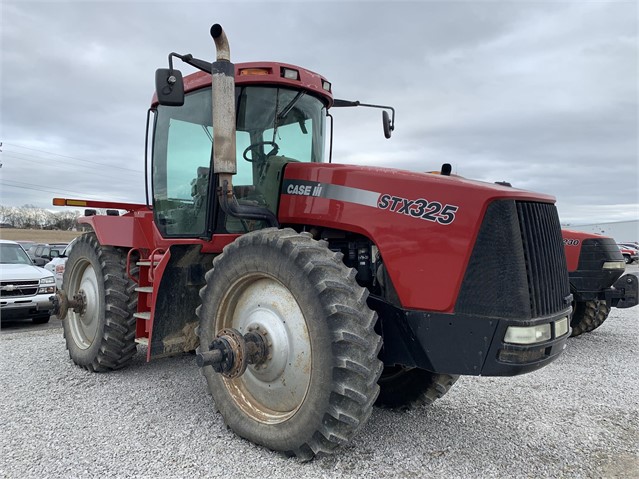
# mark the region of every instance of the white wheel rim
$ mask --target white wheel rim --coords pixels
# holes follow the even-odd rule
[[[290,291],[280,282],[273,277],[262,274],[255,274],[243,278],[231,287],[222,302],[218,315],[217,331],[223,328],[235,328],[242,334],[255,330],[259,331],[266,339],[269,350],[269,355],[266,361],[258,365],[249,365],[244,374],[236,379],[224,379],[224,383],[236,403],[247,415],[260,422],[271,424],[282,422],[293,416],[304,402],[310,383],[312,361],[310,339],[305,318],[299,305]]]
[[[83,294],[85,301],[84,311],[80,314],[70,309],[67,314],[71,334],[76,345],[81,349],[88,349],[93,343],[97,334],[99,323],[99,317],[100,313],[99,308],[99,286],[97,276],[90,262],[85,260],[81,260],[76,264],[73,275],[70,282],[71,286],[68,292],[70,298],[79,292]]]

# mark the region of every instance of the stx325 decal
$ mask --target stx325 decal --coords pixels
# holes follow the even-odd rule
[[[304,180],[284,180],[281,193],[295,196],[318,197],[368,206],[424,220],[438,223],[444,225],[451,224],[454,220],[459,207],[455,205],[443,204],[437,201],[430,202],[422,198],[411,200],[406,198],[355,188],[326,183],[322,183]]]
[[[430,202],[422,198],[412,200],[387,194],[382,194],[378,201],[378,208],[388,210],[397,213],[425,220],[439,223],[444,225],[451,224],[455,219],[455,215],[459,208],[455,205],[443,204],[439,202],[435,201]]]

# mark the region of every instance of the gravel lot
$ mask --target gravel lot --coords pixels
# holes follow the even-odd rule
[[[364,430],[336,454],[303,464],[249,443],[226,429],[220,416],[215,412],[192,355],[158,360],[146,365],[142,347],[129,368],[109,374],[91,374],[74,366],[68,358],[60,329],[2,333],[0,337],[1,376],[0,401],[0,477],[37,477],[266,477],[270,478],[369,477],[637,477],[639,469],[639,341],[639,307],[625,310],[614,309],[609,319],[596,331],[570,340],[568,349],[557,361],[540,371],[514,378],[461,378],[448,395],[429,408],[400,412],[376,409]]]

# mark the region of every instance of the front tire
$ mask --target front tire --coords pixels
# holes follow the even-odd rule
[[[598,309],[595,318],[587,332],[591,332],[601,326],[607,318],[609,314],[611,309],[608,303],[604,300],[600,300],[598,303]]]
[[[319,453],[329,453],[352,438],[368,419],[379,390],[377,383],[383,365],[377,358],[382,339],[374,331],[377,315],[366,306],[367,290],[357,285],[354,271],[345,266],[340,255],[329,250],[325,242],[313,240],[309,234],[299,234],[292,230],[265,229],[245,234],[227,247],[213,262],[213,269],[206,274],[207,285],[200,292],[203,304],[196,310],[200,321],[200,352],[207,351],[217,332],[225,328],[236,328],[242,335],[254,329],[263,334],[269,346],[269,358],[261,365],[249,365],[244,374],[234,379],[226,378],[208,366],[201,368],[210,392],[227,425],[242,437],[263,446],[308,460]]]
[[[113,247],[100,245],[94,233],[87,233],[79,238],[70,253],[65,268],[63,283],[68,297],[80,294],[84,297],[85,309],[79,312],[69,310],[63,322],[63,331],[70,358],[79,366],[91,371],[98,372],[123,368],[136,353],[135,334],[136,319],[132,316],[137,307],[137,295],[134,290],[135,285],[126,275],[126,253]]]
[[[417,368],[406,368],[401,366],[385,367],[378,382],[380,386],[380,393],[375,404],[382,407],[410,409],[425,405],[430,406],[433,402],[446,394],[459,377],[458,375],[439,374]]]
[[[570,324],[572,329],[571,336],[572,337],[578,336],[586,332],[592,331],[595,327],[596,318],[599,307],[599,301],[595,300],[588,301],[576,301],[573,305],[573,311]]]

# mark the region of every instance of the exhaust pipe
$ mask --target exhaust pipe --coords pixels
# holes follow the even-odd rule
[[[222,188],[222,194],[230,197],[232,193],[232,175],[237,173],[236,156],[236,132],[234,64],[230,60],[230,50],[227,38],[220,24],[214,24],[211,28],[210,33],[215,42],[217,55],[216,61],[211,64],[212,88],[212,118],[214,143],[213,148],[213,164],[214,172],[219,178],[218,187]]]

